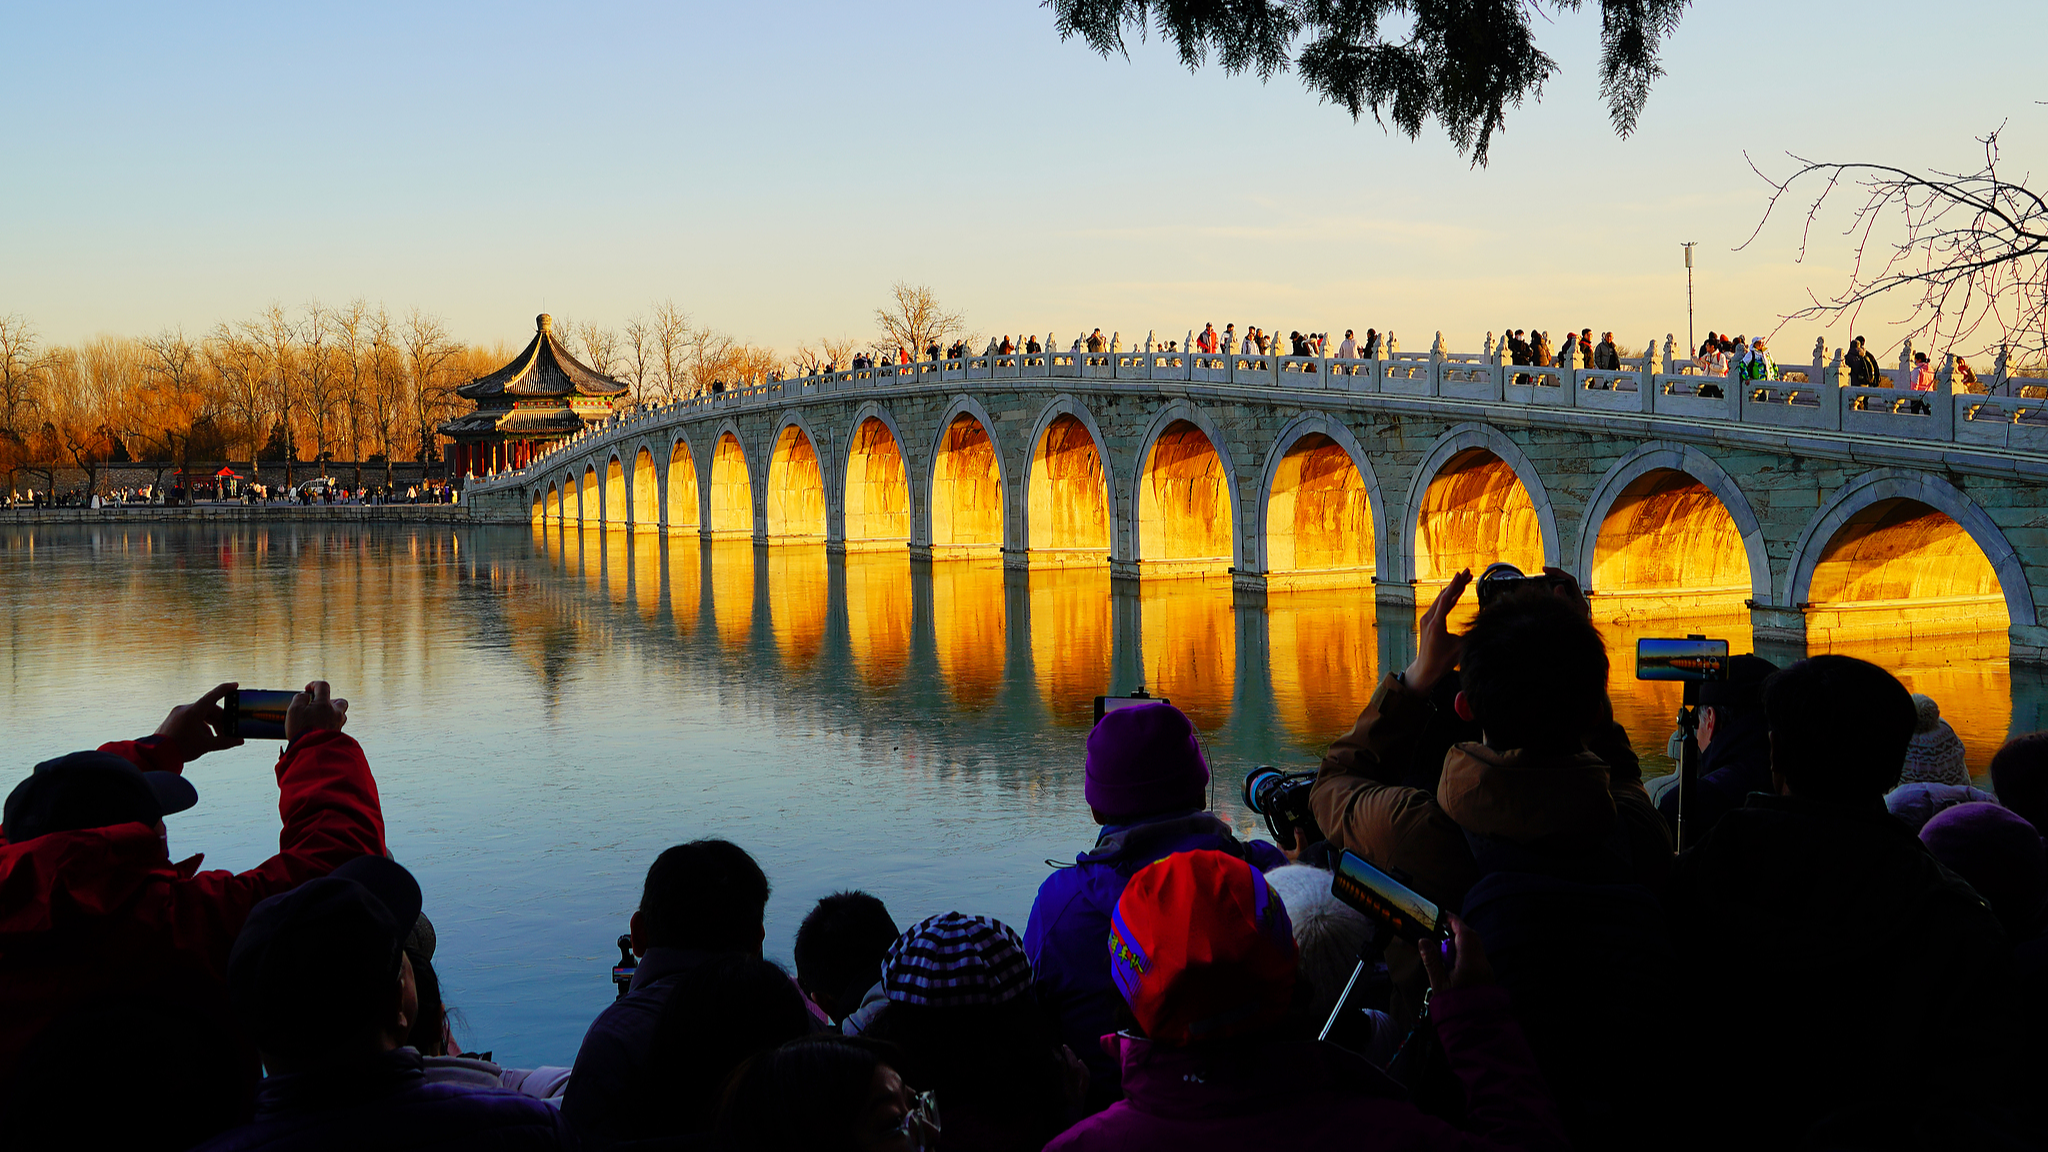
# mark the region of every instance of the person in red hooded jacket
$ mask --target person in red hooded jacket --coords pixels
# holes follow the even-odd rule
[[[91,1002],[116,996],[161,995],[174,1004],[217,1006],[220,1020],[230,1020],[223,983],[230,950],[251,908],[266,898],[328,873],[351,858],[384,854],[384,828],[376,786],[360,746],[343,732],[348,702],[332,697],[327,682],[314,681],[290,703],[285,722],[287,744],[276,765],[282,823],[278,854],[248,872],[200,871],[201,855],[171,862],[163,817],[196,804],[197,793],[182,775],[184,765],[206,753],[238,745],[221,703],[237,685],[221,684],[192,704],[175,707],[154,735],[43,762],[7,796],[0,839],[0,1079],[12,1076],[25,1050],[50,1023]]]

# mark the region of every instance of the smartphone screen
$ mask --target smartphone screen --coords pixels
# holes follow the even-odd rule
[[[1711,681],[1725,678],[1730,646],[1725,640],[1661,639],[1638,639],[1636,678],[1640,680],[1683,681]]]
[[[1332,893],[1351,906],[1383,923],[1398,936],[1413,940],[1441,938],[1447,934],[1440,907],[1415,892],[1353,852],[1345,851],[1333,878]]]
[[[229,712],[234,732],[245,740],[285,739],[285,712],[291,701],[298,693],[290,691],[241,689],[237,691],[229,702]]]
[[[1094,700],[1094,720],[1098,723],[1107,712],[1122,708],[1155,703],[1171,703],[1165,697],[1141,696],[1130,697],[1116,696],[1096,696]]]

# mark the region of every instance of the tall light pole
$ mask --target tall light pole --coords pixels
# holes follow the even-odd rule
[[[1688,342],[1689,356],[1697,354],[1698,345],[1694,332],[1693,309],[1693,252],[1696,242],[1683,242],[1684,262],[1687,274],[1688,318]]]

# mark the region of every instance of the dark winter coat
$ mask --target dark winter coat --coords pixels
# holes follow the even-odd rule
[[[1127,1035],[1117,1037],[1126,1099],[1075,1126],[1047,1145],[1047,1152],[1230,1152],[1253,1148],[1391,1150],[1564,1149],[1567,1145],[1542,1082],[1500,987],[1480,987],[1442,993],[1432,1000],[1432,1016],[1449,1065],[1464,1087],[1468,1108],[1463,1130],[1415,1109],[1399,1086],[1363,1059],[1323,1042],[1242,1042],[1178,1048]]]
[[[631,1103],[649,1059],[662,1011],[671,996],[704,979],[721,958],[721,953],[691,949],[663,947],[648,949],[637,968],[626,995],[601,1012],[587,1030],[562,1101],[562,1112],[587,1147],[607,1148],[632,1135],[626,1127],[635,1111]]]
[[[1917,838],[1876,800],[1856,807],[1793,796],[1753,795],[1677,861],[1666,900],[1681,962],[1673,999],[1690,1061],[1673,1072],[1707,1102],[1689,1124],[1708,1146],[1792,1147],[1810,1127],[1825,1121],[1838,1130],[1905,1131],[1920,1116],[1975,1097],[2006,1059],[2008,1015],[1992,1008],[2005,999],[2010,956],[1999,921],[1973,889],[1929,856]]]
[[[553,1106],[509,1090],[427,1082],[419,1053],[408,1047],[349,1068],[271,1077],[263,1083],[254,1122],[204,1144],[195,1152],[349,1152],[373,1148],[390,1152],[552,1152],[577,1147],[565,1121]]]

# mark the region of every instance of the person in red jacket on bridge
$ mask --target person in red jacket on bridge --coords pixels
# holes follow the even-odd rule
[[[330,872],[350,859],[386,851],[378,792],[360,745],[343,731],[348,702],[331,697],[329,684],[314,680],[289,705],[285,723],[287,742],[276,767],[283,824],[278,853],[249,872],[200,871],[201,855],[171,862],[163,817],[196,804],[197,792],[181,775],[184,765],[206,753],[238,745],[220,703],[236,685],[221,684],[194,703],[174,708],[154,735],[43,762],[7,796],[0,839],[0,1079],[11,1078],[30,1043],[51,1023],[92,1002],[118,996],[162,996],[168,1003],[218,1008],[217,1020],[231,1020],[223,984],[229,952],[250,910],[260,901]],[[119,1050],[120,1037],[109,1036],[109,1050]]]

